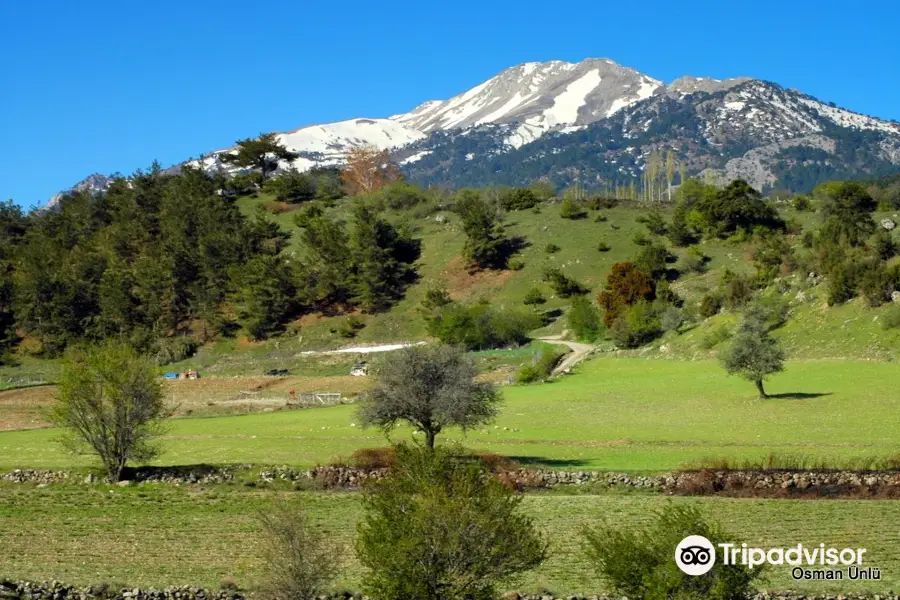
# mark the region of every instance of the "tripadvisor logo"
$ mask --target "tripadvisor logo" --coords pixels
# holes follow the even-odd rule
[[[723,565],[743,565],[752,569],[766,564],[773,565],[788,565],[793,567],[791,574],[794,579],[844,579],[843,569],[833,567],[849,566],[846,574],[849,579],[880,579],[880,570],[874,567],[862,568],[863,557],[867,550],[863,548],[831,548],[821,544],[817,547],[806,547],[802,544],[789,548],[771,548],[767,549],[748,547],[748,544],[719,543],[722,553],[721,557]],[[716,562],[716,546],[704,536],[690,535],[682,540],[677,546],[675,552],[675,561],[680,570],[688,575],[697,576],[705,574],[711,570]],[[803,567],[831,567],[828,569],[809,569]]]
[[[676,548],[675,559],[677,566],[685,573],[692,576],[702,575],[711,570],[715,563],[716,558],[714,546],[705,536],[692,535],[683,539]]]

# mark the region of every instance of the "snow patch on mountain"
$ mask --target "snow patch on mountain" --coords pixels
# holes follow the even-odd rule
[[[543,113],[548,127],[572,124],[576,122],[580,108],[585,105],[587,95],[600,84],[602,80],[599,71],[595,69],[590,71],[580,78],[566,86],[565,91],[560,94],[553,100],[553,105]]]
[[[821,116],[831,121],[840,126],[845,127],[878,131],[895,134],[900,133],[900,125],[894,124],[846,110],[830,106],[809,98],[801,98],[800,101],[814,110]]]

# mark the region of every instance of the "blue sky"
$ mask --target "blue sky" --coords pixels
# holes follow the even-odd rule
[[[896,36],[900,20],[898,0],[857,0],[851,3],[829,0],[681,1],[492,2],[463,0],[435,3],[416,1],[359,2],[194,0],[141,2],[85,0],[7,0],[0,5],[0,199],[11,198],[29,208],[92,173],[131,172],[157,159],[166,166],[262,132],[357,117],[379,117],[407,111],[425,100],[448,98],[517,63],[557,59],[577,61],[587,57],[606,57],[667,82],[684,74],[722,78],[746,75],[774,81],[850,109],[885,118],[900,119],[900,52]]]

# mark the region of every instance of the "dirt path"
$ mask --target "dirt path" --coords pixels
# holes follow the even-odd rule
[[[566,355],[560,363],[553,370],[552,375],[556,375],[565,372],[587,357],[593,351],[595,346],[588,344],[564,340],[560,339],[563,335],[559,335],[537,338],[544,342],[555,344],[564,345],[570,348],[572,352]]]

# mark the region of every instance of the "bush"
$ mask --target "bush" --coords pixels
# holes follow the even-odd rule
[[[725,305],[729,310],[733,310],[742,306],[748,302],[754,293],[754,288],[753,284],[749,278],[736,275],[728,278],[723,289],[723,301]]]
[[[732,336],[731,330],[726,326],[720,324],[707,332],[700,340],[700,347],[703,349],[708,350],[713,348],[719,344],[731,338]]]
[[[717,293],[711,293],[704,296],[701,300],[699,308],[699,313],[701,317],[708,318],[718,314],[723,305],[723,300],[721,295]]]
[[[766,572],[760,567],[752,569],[743,565],[725,565],[723,561],[717,561],[710,572],[697,578],[682,572],[673,559],[674,550],[683,539],[690,535],[705,536],[715,547],[732,539],[719,525],[707,522],[696,508],[668,503],[664,508],[655,513],[655,523],[628,531],[610,522],[585,530],[586,553],[601,578],[609,583],[618,595],[647,600],[659,600],[701,598],[716,600],[735,600],[751,597],[754,592],[753,583]]]
[[[383,447],[381,448],[364,448],[354,451],[351,456],[350,463],[352,466],[365,471],[369,471],[393,468],[396,464],[396,457],[394,447]]]
[[[363,579],[363,593],[373,598],[425,598],[439,600],[498,598],[496,586],[539,565],[547,557],[547,545],[532,521],[520,508],[522,498],[499,483],[478,460],[465,460],[440,446],[432,451],[401,446],[397,448],[397,465],[390,475],[367,489],[362,501],[365,513],[358,527],[356,550],[360,561],[367,571]]]
[[[800,194],[794,197],[792,203],[794,209],[799,212],[803,212],[811,210],[812,206],[811,200],[808,196]]]
[[[587,211],[570,198],[564,198],[560,206],[560,215],[562,218],[575,220],[577,219],[581,219],[587,216]]]
[[[639,216],[636,220],[637,222],[645,225],[651,234],[661,236],[666,235],[668,231],[668,227],[664,218],[658,211],[654,211],[646,215]]]
[[[602,324],[600,312],[588,299],[583,296],[578,296],[572,299],[570,310],[567,315],[568,327],[575,335],[578,340],[592,341],[598,338],[602,331]]]
[[[155,363],[160,366],[182,361],[194,355],[201,343],[195,338],[186,336],[177,336],[160,340],[155,354]]]
[[[848,261],[836,266],[829,274],[827,304],[830,306],[843,303],[852,299],[856,296],[859,283],[860,275],[858,265],[850,261]]]
[[[543,381],[551,375],[553,370],[560,361],[568,352],[555,345],[547,344],[542,344],[534,359],[531,364],[523,365],[519,370],[517,377],[518,383],[532,383],[538,381]]]
[[[611,248],[608,243],[603,242],[599,242],[598,246],[597,248],[599,252],[607,252],[611,250]]]
[[[290,203],[298,203],[311,200],[316,196],[315,184],[314,180],[307,174],[298,172],[295,168],[284,171],[275,177],[269,178],[262,187],[265,191],[272,194],[280,201]]]
[[[667,332],[672,331],[677,333],[682,326],[686,321],[686,317],[684,313],[680,308],[673,306],[668,306],[663,313],[661,324],[662,329]]]
[[[267,600],[314,600],[325,593],[338,572],[338,549],[328,541],[328,535],[311,527],[302,511],[282,505],[275,511],[268,514],[260,514],[258,518],[263,534],[261,538],[263,563],[266,567],[266,577],[260,588],[261,597]]]
[[[540,317],[529,311],[518,311],[495,308],[483,303],[469,305],[450,303],[437,310],[433,316],[427,318],[427,331],[445,344],[461,345],[470,350],[497,348],[525,343],[529,340],[528,332],[541,326]]]
[[[634,235],[632,239],[633,243],[639,246],[645,246],[651,244],[653,241],[642,232],[639,232]]]
[[[660,319],[653,305],[645,300],[641,300],[629,308],[627,312],[617,318],[612,327],[612,336],[617,345],[622,348],[636,348],[651,341],[658,336],[661,331],[661,324]]]
[[[590,290],[577,281],[563,274],[559,268],[553,267],[547,267],[543,273],[543,281],[547,282],[558,296],[562,298],[568,298],[574,296],[587,294]]]
[[[508,269],[514,271],[519,271],[525,268],[525,262],[521,259],[515,258],[509,260],[507,264]]]
[[[678,271],[684,273],[704,273],[707,269],[707,257],[705,256],[698,250],[691,248],[682,257],[678,264]]]
[[[601,223],[601,222],[605,222],[608,220],[607,216],[602,213],[598,213],[594,218],[594,222]]]
[[[499,201],[502,208],[507,211],[513,211],[524,210],[532,208],[537,204],[538,199],[533,190],[528,188],[509,188],[501,191]]]
[[[525,297],[522,303],[529,306],[534,306],[546,303],[546,300],[539,288],[533,287],[527,292]]]
[[[651,279],[657,280],[665,276],[668,263],[675,258],[667,249],[664,245],[651,242],[640,250],[633,262],[637,268],[650,275]]]
[[[545,246],[545,252],[549,254],[552,254],[560,251],[561,249],[559,246],[553,243],[550,243]]]
[[[648,274],[637,268],[632,262],[621,262],[613,265],[607,279],[604,289],[598,296],[598,303],[604,310],[604,324],[609,327],[631,306],[641,300],[653,300],[655,296],[653,283]]]
[[[900,304],[893,304],[887,309],[885,311],[882,317],[882,327],[885,329],[900,329]]]

